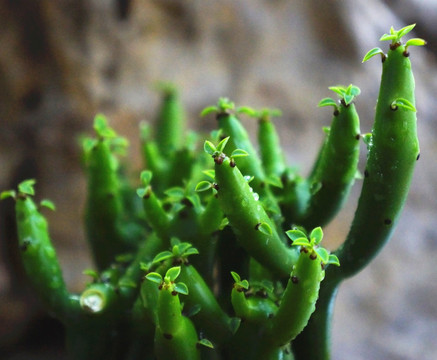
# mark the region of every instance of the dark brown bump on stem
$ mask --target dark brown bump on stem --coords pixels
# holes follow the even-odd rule
[[[384,219],[384,224],[387,225],[391,225],[392,221],[393,220],[386,218],[388,219]]]
[[[338,116],[340,112],[339,111],[338,109],[335,109],[333,113],[334,116]]]
[[[143,195],[143,199],[149,199],[151,195],[152,191],[150,185],[146,190],[145,194]]]
[[[340,100],[342,106],[346,107],[345,108],[349,107],[350,104],[346,104],[345,100],[343,99]]]
[[[163,336],[165,339],[170,340],[173,338],[173,335],[164,333]]]
[[[232,160],[231,158],[230,163],[230,167],[234,168],[236,165],[236,164],[233,158]]]
[[[394,43],[390,44],[390,50],[395,50],[401,45],[400,42],[395,42],[397,43],[392,44]]]
[[[299,282],[299,278],[297,276],[293,276],[292,275],[291,280],[293,284],[298,284]]]
[[[410,55],[410,54],[406,49],[403,53],[404,58],[405,57],[409,57]]]
[[[419,152],[416,158],[416,161],[419,160],[420,156],[420,154]]]
[[[213,157],[214,158],[214,162],[219,165],[221,165],[223,162],[225,158],[224,153],[223,155],[222,153],[218,155]]]
[[[256,228],[254,229],[258,231],[260,226],[261,226],[261,223],[257,223],[254,228]]]
[[[356,140],[360,140],[361,135],[359,134],[358,133],[355,137]]]
[[[367,178],[369,177],[369,172],[366,168],[364,172],[364,177]]]
[[[19,247],[22,252],[25,252],[28,248],[30,244],[30,241],[26,240],[24,240],[22,244],[19,246],[21,247]]]
[[[317,259],[317,255],[314,251],[313,253],[311,253],[309,258],[312,260],[313,260]]]

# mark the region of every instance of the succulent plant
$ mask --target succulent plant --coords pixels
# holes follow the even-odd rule
[[[98,114],[94,120],[95,136],[83,139],[83,160],[88,182],[85,226],[96,268],[83,272],[92,278],[82,294],[72,294],[67,290],[46,221],[34,199],[34,179],[20,183],[17,190],[3,191],[1,198],[15,198],[19,249],[28,278],[47,310],[64,324],[67,336],[66,343],[72,359],[330,359],[330,322],[336,293],[341,282],[366,267],[392,235],[406,199],[415,164],[419,157],[413,77],[408,48],[426,44],[422,39],[410,39],[403,45],[400,39],[415,27],[411,25],[397,31],[393,29],[380,39],[391,41],[388,53],[377,47],[368,52],[363,61],[380,54],[383,69],[373,128],[370,134],[361,134],[358,115],[354,103],[361,90],[355,85],[329,87],[340,99],[325,98],[320,101],[319,107],[333,106],[331,128],[325,128],[325,137],[309,177],[304,177],[286,163],[272,117],[281,115],[278,110],[238,107],[226,97],[202,111],[201,117],[215,115],[218,127],[199,144],[199,135],[184,135],[184,113],[176,88],[167,84],[160,87],[163,99],[155,132],[146,124],[141,125],[142,150],[145,166],[139,177],[142,185],[136,190],[125,174],[122,157],[129,143],[110,127],[104,115]],[[360,198],[348,235],[340,247],[331,253],[321,245],[324,227],[339,212],[357,178],[361,139],[367,144],[367,159]],[[257,118],[259,155],[239,118],[240,114]],[[53,203],[44,199],[39,205],[55,210]]]

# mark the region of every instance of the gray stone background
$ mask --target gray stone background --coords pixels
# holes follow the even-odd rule
[[[437,149],[435,116],[437,109],[436,93],[437,1],[433,0],[221,0],[131,0],[57,0],[0,0],[0,190],[8,189],[24,178],[36,177],[38,198],[48,197],[57,204],[57,212],[49,214],[52,238],[58,251],[70,291],[81,291],[87,279],[80,272],[91,265],[81,223],[85,193],[84,177],[79,164],[78,135],[91,129],[93,116],[98,111],[104,112],[117,130],[131,140],[132,173],[136,176],[142,167],[138,152],[137,124],[142,119],[153,121],[159,98],[152,86],[156,80],[168,80],[180,85],[191,129],[210,130],[214,125],[199,119],[199,112],[222,96],[228,96],[239,105],[280,108],[284,115],[276,121],[289,164],[299,164],[304,174],[309,170],[322,138],[321,127],[329,124],[331,112],[316,106],[321,97],[331,96],[327,86],[353,83],[363,90],[356,103],[361,119],[363,133],[370,132],[381,69],[379,60],[361,63],[364,54],[375,46],[388,47],[377,39],[393,25],[396,29],[412,23],[418,23],[412,36],[426,38],[428,47],[410,49],[416,82],[421,153],[407,206],[391,242],[370,266],[342,286],[335,307],[332,359],[347,360],[384,359],[397,360],[416,359],[429,360],[437,358],[437,294],[435,260],[437,253],[437,229],[434,225],[437,204],[436,165],[433,155]],[[14,359],[62,358],[56,325],[46,319],[23,281],[15,253],[11,212],[12,202],[2,202],[0,222],[0,350],[0,357]],[[330,248],[335,248],[344,238],[353,215],[360,186],[358,181],[348,205],[325,231]],[[255,130],[247,119],[243,119],[254,136]],[[55,328],[51,334],[41,329]]]

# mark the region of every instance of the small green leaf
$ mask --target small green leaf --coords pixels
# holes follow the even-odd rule
[[[81,142],[82,148],[85,154],[85,155],[90,153],[90,152],[95,146],[98,142],[99,141],[95,139],[90,137],[83,137],[81,140]]]
[[[31,195],[31,196],[35,195],[34,185],[36,182],[36,180],[34,179],[30,179],[22,182],[18,185],[18,192],[27,195]]]
[[[385,55],[383,51],[383,50],[378,47],[371,49],[364,57],[362,61],[362,63],[366,62],[367,61],[376,55],[380,54],[384,59]]]
[[[327,137],[330,133],[331,129],[329,126],[326,126],[322,127],[322,131],[326,134]]]
[[[190,243],[186,242],[182,242],[177,245],[173,246],[173,254],[178,255],[182,255],[188,250],[186,249],[192,248],[192,245]],[[175,249],[177,248],[177,250]],[[176,253],[175,251],[176,250]]]
[[[142,271],[149,272],[153,264],[153,262],[140,262],[140,268]]]
[[[264,234],[265,235],[269,236],[272,235],[272,230],[269,224],[264,222],[257,224],[257,230]]]
[[[144,198],[150,191],[150,187],[148,186],[144,188],[138,188],[136,191],[137,195],[141,198]]]
[[[337,94],[342,98],[343,98],[346,92],[346,88],[345,90],[344,86],[331,86],[333,87],[329,87],[329,89]]]
[[[206,140],[204,144],[204,151],[210,155],[212,156],[217,150],[213,143],[207,140]]]
[[[246,280],[241,280],[241,279],[238,273],[234,272],[231,271],[231,274],[234,280],[236,286],[242,288],[246,289],[246,291],[249,287],[249,282]]]
[[[363,142],[368,146],[372,144],[372,133],[367,133],[363,135],[362,136]]]
[[[319,247],[314,250],[320,259],[323,264],[327,264],[329,260],[329,251],[322,247]]]
[[[167,250],[168,251],[163,251],[157,254],[152,261],[153,264],[161,262],[174,257],[174,256],[173,252],[171,252]]]
[[[277,117],[282,116],[282,111],[278,109],[262,108],[258,113],[258,118],[262,120],[267,120],[272,117]]]
[[[102,114],[97,114],[94,119],[94,129],[99,136],[103,138],[115,138],[117,135],[115,131],[111,128],[108,125],[106,117]]]
[[[0,200],[3,200],[10,197],[15,198],[16,196],[16,191],[12,190],[7,190],[0,193]]]
[[[153,272],[150,273],[146,275],[146,279],[155,283],[160,284],[162,283],[162,277],[159,273]]]
[[[353,101],[354,97],[353,95],[345,94],[343,98],[344,102],[346,105],[346,106],[348,105]]]
[[[241,280],[241,278],[239,274],[235,272],[231,271],[231,275],[233,278],[235,282],[235,283],[239,283]]]
[[[200,339],[197,344],[211,349],[214,349],[214,347],[212,343],[208,339],[202,338],[204,339]]]
[[[209,114],[214,112],[218,112],[218,107],[214,106],[209,106],[202,110],[201,114],[200,112],[200,117],[203,117]]]
[[[232,152],[231,156],[232,158],[245,157],[249,156],[249,153],[246,151],[242,149],[236,149]]]
[[[339,260],[337,256],[333,254],[330,254],[329,257],[328,264],[331,264],[336,266],[340,266],[340,264]]]
[[[283,184],[280,177],[275,175],[270,175],[265,179],[265,183],[266,183],[269,185],[279,188],[283,189]]]
[[[198,183],[195,188],[195,191],[198,192],[206,191],[212,188],[213,186],[213,184],[207,181],[202,181]]]
[[[416,25],[417,24],[411,24],[397,31],[397,39],[399,40],[408,33],[413,30]]]
[[[292,229],[294,230],[290,230],[286,231],[286,235],[291,239],[293,243],[296,239],[303,238],[307,239],[307,235],[302,231],[297,229]]]
[[[141,172],[140,177],[141,182],[144,186],[148,186],[149,185],[151,180],[152,180],[153,174],[150,170],[145,170]]]
[[[228,110],[232,110],[235,109],[235,104],[227,98],[223,97],[218,100],[218,104],[217,105],[220,110],[220,111],[225,112]]]
[[[89,276],[95,280],[99,280],[99,276],[98,272],[92,269],[86,269],[81,273],[84,275]]]
[[[318,245],[321,241],[323,237],[323,232],[321,227],[317,227],[311,231],[310,236],[311,242],[315,244],[316,245]]]
[[[192,195],[190,195],[186,196],[186,198],[193,206],[193,207],[197,214],[198,213],[203,209],[200,198],[197,193]]]
[[[192,255],[196,255],[199,254],[199,251],[195,248],[194,247],[187,249],[183,254],[184,258],[185,257]]]
[[[427,42],[423,39],[419,38],[412,38],[414,39],[410,39],[406,42],[405,47],[408,48],[410,46],[422,46],[426,45]]]
[[[225,227],[229,225],[229,221],[227,217],[224,217],[221,222],[219,226],[219,230],[223,230]]]
[[[254,280],[256,281],[251,281],[251,288],[255,290],[264,290],[268,293],[272,295],[274,295],[273,293],[274,289],[274,285],[273,285],[272,281],[266,280],[258,281]]]
[[[415,107],[411,102],[406,99],[400,98],[399,98],[392,102],[391,107],[394,111],[397,108],[403,108],[403,109],[411,111],[416,112],[416,108]]]
[[[332,106],[336,108],[337,108],[337,103],[334,99],[330,98],[324,98],[318,103],[318,107],[323,107]]]
[[[360,95],[361,91],[358,87],[351,84],[350,84],[346,90],[346,93],[354,96],[355,97],[359,95]]]
[[[164,194],[168,196],[169,197],[171,201],[181,201],[184,197],[185,199],[185,191],[183,188],[179,187],[173,187],[166,190],[165,190]]]
[[[237,285],[247,290],[248,288],[249,290],[249,284],[248,280],[245,279],[245,280],[240,281]]]
[[[56,209],[56,208],[55,204],[51,201],[47,199],[43,199],[40,203],[41,206],[44,207],[45,207],[53,211],[57,210]]]
[[[203,172],[205,175],[213,180],[215,180],[215,170],[211,170],[213,169],[209,170],[204,170]]]
[[[123,279],[119,281],[118,285],[121,287],[133,288],[137,288],[137,284],[133,281],[128,279]]]
[[[188,295],[189,293],[188,288],[185,283],[180,282],[178,283],[176,283],[174,289],[177,293],[185,295]]]
[[[170,243],[172,247],[177,246],[178,246],[182,243],[181,242],[177,237],[171,237],[170,242]]]
[[[220,142],[217,146],[217,151],[222,152],[223,152],[226,145],[230,137],[229,136],[225,138],[220,141]]]
[[[197,303],[189,309],[186,315],[186,316],[190,318],[190,317],[194,316],[200,312],[202,308],[200,304]]]
[[[294,240],[293,239],[292,245],[294,246],[298,246],[311,247],[311,245],[307,238],[298,238]]]
[[[166,273],[165,277],[165,281],[174,282],[179,275],[181,270],[180,266],[176,267],[173,267],[169,269]]]
[[[116,254],[115,261],[118,263],[125,264],[129,263],[134,259],[134,255],[131,253],[122,253],[117,255]]]
[[[239,107],[237,110],[238,113],[242,113],[247,115],[251,117],[256,117],[258,112],[254,109],[250,107],[246,106],[241,106],[243,107]]]
[[[396,42],[397,38],[397,36],[393,34],[384,34],[384,36],[383,34],[379,40],[380,41],[389,41]]]

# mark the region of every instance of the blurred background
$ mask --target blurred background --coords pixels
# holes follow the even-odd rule
[[[95,112],[105,112],[113,127],[131,141],[129,156],[133,178],[137,179],[142,166],[139,154],[138,124],[142,119],[152,123],[160,100],[152,85],[161,80],[174,82],[181,90],[190,128],[208,131],[215,127],[211,119],[200,119],[199,112],[222,96],[230,97],[237,105],[280,108],[284,114],[276,123],[289,164],[298,164],[304,175],[309,171],[322,139],[322,127],[330,124],[331,110],[316,108],[320,99],[331,95],[328,86],[354,83],[363,91],[355,102],[361,117],[362,133],[370,132],[382,66],[377,58],[362,65],[362,58],[369,49],[379,46],[387,50],[388,44],[377,40],[393,26],[397,29],[412,23],[418,23],[410,37],[422,37],[428,41],[426,48],[411,48],[411,54],[416,84],[421,153],[408,202],[392,240],[370,267],[342,285],[334,308],[333,359],[345,360],[384,359],[388,360],[435,359],[437,352],[437,292],[435,262],[437,251],[437,227],[433,224],[437,208],[436,125],[437,53],[437,2],[433,0],[309,0],[303,1],[281,0],[56,0],[0,0],[0,190],[15,188],[18,182],[27,178],[37,178],[37,199],[49,198],[57,204],[57,212],[48,214],[51,232],[70,291],[81,292],[87,280],[81,270],[93,267],[81,224],[86,190],[77,139],[80,134],[91,132]],[[62,327],[44,313],[26,285],[17,255],[12,200],[0,203],[0,359],[63,359]],[[325,230],[328,247],[334,249],[344,238],[352,218],[361,184],[357,180],[351,199],[336,220]],[[256,127],[243,118],[253,136]]]

